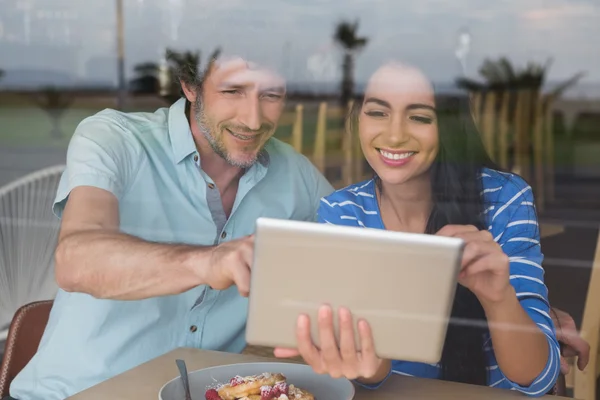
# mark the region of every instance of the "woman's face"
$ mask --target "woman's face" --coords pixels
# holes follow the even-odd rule
[[[433,87],[424,75],[418,70],[411,67],[393,64],[381,67],[371,78],[368,83],[358,121],[359,136],[362,149],[367,160],[383,182],[389,184],[401,184],[422,176],[427,173],[436,157],[439,149],[438,130]]]

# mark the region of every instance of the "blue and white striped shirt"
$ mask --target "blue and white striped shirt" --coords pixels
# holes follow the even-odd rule
[[[484,344],[488,362],[488,384],[492,387],[516,390],[535,397],[542,396],[552,389],[560,373],[560,354],[559,345],[555,335],[555,328],[549,313],[548,291],[544,283],[543,256],[540,246],[539,230],[531,187],[518,176],[484,168],[481,174],[486,217],[489,224],[489,230],[508,256],[510,261],[510,281],[516,292],[521,304],[531,318],[546,335],[550,349],[548,361],[544,369],[531,385],[524,387],[508,379],[497,365],[489,332],[485,335]],[[370,179],[336,191],[322,199],[318,213],[318,221],[324,223],[380,229],[385,229],[380,214],[375,192],[375,181]],[[439,378],[440,366],[427,364],[394,360],[392,364],[392,373],[434,379]]]

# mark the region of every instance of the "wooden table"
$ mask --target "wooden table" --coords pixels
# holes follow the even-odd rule
[[[547,223],[540,223],[540,238],[544,238],[552,236],[563,233],[565,229],[564,225]]]
[[[141,365],[69,398],[73,400],[156,400],[160,389],[166,382],[178,376],[175,360],[179,358],[185,360],[189,371],[226,364],[263,361],[272,362],[274,359],[248,355],[217,352],[188,348],[180,348]],[[423,379],[394,375],[386,384],[376,391],[365,390],[357,386],[355,400],[387,400],[436,399],[493,400],[526,399],[525,395],[509,390],[467,385],[436,380]],[[560,399],[554,396],[546,396],[547,399]]]

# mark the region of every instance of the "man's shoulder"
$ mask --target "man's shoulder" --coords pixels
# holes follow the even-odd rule
[[[125,112],[107,108],[85,118],[78,124],[72,137],[70,146],[73,152],[80,148],[84,151],[89,151],[95,147],[112,154],[125,152],[131,155],[141,155],[150,142],[162,141],[166,143],[168,132],[167,126],[168,116],[168,109],[159,109],[154,112]]]
[[[166,127],[168,123],[168,108],[160,108],[153,112],[126,112],[109,108],[106,108],[82,120],[80,125],[99,124],[106,125],[112,128],[120,128],[126,131],[133,133],[146,131],[150,129],[161,129]]]

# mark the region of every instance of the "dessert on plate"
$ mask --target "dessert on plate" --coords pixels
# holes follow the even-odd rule
[[[315,400],[314,396],[308,391],[297,387],[292,384],[288,384],[287,379],[283,374],[266,372],[259,375],[245,376],[247,377],[235,376],[228,383],[219,385],[215,388],[208,389],[205,394],[205,400]]]

